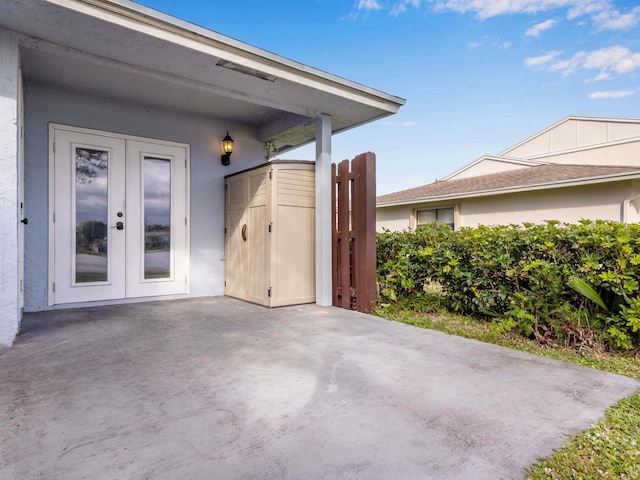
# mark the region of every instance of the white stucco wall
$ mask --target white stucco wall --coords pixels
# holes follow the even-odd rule
[[[555,126],[502,153],[502,155],[519,158],[530,158],[560,151],[594,146],[608,142],[613,142],[636,137],[640,137],[640,122],[619,120],[615,121],[588,119],[572,119]],[[626,163],[611,163],[615,164],[628,164]]]
[[[631,181],[567,188],[526,192],[471,199],[466,199],[460,202],[460,226],[474,227],[480,224],[493,225],[528,222],[541,223],[547,220],[556,220],[573,223],[581,219],[622,221],[622,204],[625,199],[634,193]]]
[[[50,309],[47,303],[48,243],[48,126],[50,122],[189,144],[191,148],[191,215],[190,224],[191,246],[190,271],[190,296],[223,295],[224,285],[224,176],[264,162],[264,144],[257,140],[255,129],[251,126],[234,123],[218,118],[197,116],[182,112],[160,110],[120,101],[26,82],[25,90],[25,214],[30,220],[25,232],[25,312]],[[235,141],[230,167],[222,166],[220,160],[220,143],[227,130]]]
[[[18,258],[19,253],[18,238],[18,161],[19,157],[18,128],[18,91],[19,53],[16,33],[0,29],[0,345],[11,345],[18,330],[20,319]]]
[[[456,228],[483,225],[518,224],[523,222],[542,223],[547,220],[558,220],[563,222],[574,223],[581,219],[622,221],[622,205],[625,199],[640,192],[640,183],[631,181],[607,183],[576,187],[544,190],[464,199],[459,201],[459,214]],[[393,231],[409,229],[411,213],[416,209],[441,208],[442,203],[408,205],[382,208],[377,208],[377,231],[387,228]],[[640,201],[635,201],[630,205],[629,221],[640,221]]]
[[[560,154],[549,154],[542,157],[537,157],[536,160],[547,162],[563,164],[618,165],[635,166],[640,165],[640,138],[639,140],[604,146],[606,147],[595,147],[583,150],[571,151]]]
[[[410,218],[412,211],[412,206],[392,206],[394,207],[376,208],[376,231],[381,232],[385,229],[396,231],[408,230],[410,227]]]

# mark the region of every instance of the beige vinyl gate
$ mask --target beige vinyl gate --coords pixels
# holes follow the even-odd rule
[[[225,272],[225,294],[231,296],[270,307],[315,302],[315,171],[313,162],[274,161],[267,164],[226,177]]]

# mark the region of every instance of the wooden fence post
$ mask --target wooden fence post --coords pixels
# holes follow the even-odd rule
[[[354,177],[352,197],[352,224],[354,245],[353,250],[353,267],[354,287],[356,291],[356,310],[369,313],[375,305],[376,295],[376,232],[375,228],[376,214],[376,187],[375,168],[376,159],[374,154],[369,152],[357,156],[352,163]]]
[[[369,313],[375,305],[376,293],[376,264],[375,203],[376,199],[375,178],[375,154],[365,153],[357,156],[352,162],[345,160],[338,165],[332,164],[332,210],[335,214],[333,233],[333,305]]]

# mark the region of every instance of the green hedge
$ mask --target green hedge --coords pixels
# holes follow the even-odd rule
[[[502,331],[516,330],[525,335],[543,341],[560,341],[577,348],[589,346],[630,350],[640,346],[640,225],[600,221],[582,221],[577,224],[551,222],[541,225],[530,224],[488,227],[468,228],[452,231],[445,225],[433,224],[420,228],[415,232],[388,232],[377,234],[378,276],[381,302],[395,301],[399,296],[436,291],[446,307],[454,312],[496,319],[496,328]]]

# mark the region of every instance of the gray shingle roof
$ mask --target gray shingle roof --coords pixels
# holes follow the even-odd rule
[[[386,203],[418,201],[440,197],[447,197],[516,188],[521,188],[566,182],[595,179],[612,175],[620,175],[636,173],[640,175],[640,168],[628,166],[583,165],[564,164],[546,164],[503,172],[460,179],[455,179],[433,183],[377,197],[377,204]]]

